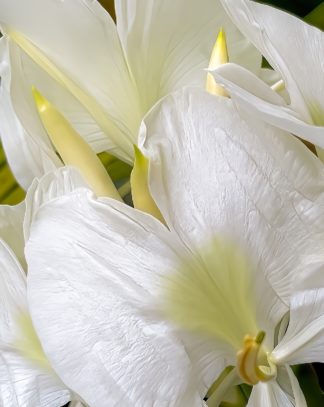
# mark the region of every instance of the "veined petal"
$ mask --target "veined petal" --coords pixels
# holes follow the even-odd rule
[[[284,336],[272,353],[272,357],[276,363],[285,363],[289,365],[316,362],[324,363],[324,288],[304,291],[295,293],[291,299],[289,324],[286,332]]]
[[[136,140],[136,134],[141,116],[138,110],[138,101],[136,88],[131,79],[119,40],[115,24],[107,12],[100,6],[99,2],[82,0],[71,1],[33,0],[27,4],[17,1],[1,0],[0,5],[1,14],[0,23],[4,32],[17,42],[34,60],[43,69],[76,97],[93,116],[107,136],[117,144],[123,151],[124,157],[130,161],[133,153],[132,145]],[[30,10],[37,10],[37,13],[31,13]],[[58,104],[58,109],[65,113]]]
[[[90,191],[77,189],[40,207],[34,219],[28,244],[26,249],[29,268],[28,280],[29,302],[34,322],[41,339],[43,347],[51,362],[64,381],[88,403],[97,406],[148,406],[154,404],[177,406],[202,406],[202,397],[198,393],[204,389],[197,367],[190,360],[183,345],[170,326],[160,320],[157,315],[160,311],[156,304],[163,274],[172,270],[180,243],[162,224],[150,216],[108,199],[95,200]]]
[[[23,407],[35,406],[36,407],[55,407],[60,406],[68,402],[71,398],[71,394],[62,383],[51,369],[46,370],[28,360],[15,346],[18,338],[19,328],[17,325],[17,316],[29,313],[28,312],[26,293],[26,277],[17,260],[6,244],[0,241],[0,317],[1,324],[0,339],[0,404],[4,406]]]
[[[80,174],[76,169],[69,167],[63,167],[58,170],[47,174],[39,180],[35,179],[32,184],[27,193],[25,201],[26,209],[24,219],[24,236],[26,243],[28,239],[30,231],[31,224],[39,209],[43,205],[51,201],[61,197],[73,191],[78,188],[88,188],[88,186]]]
[[[26,88],[19,75],[20,63],[12,65],[16,67],[11,71],[11,58],[9,46],[10,42],[7,38],[3,37],[0,41],[1,65],[0,108],[0,136],[10,166],[17,180],[23,188],[27,189],[34,178],[43,175],[45,172],[53,169],[60,165],[60,161],[51,147],[45,132],[37,116],[32,100],[30,91],[26,91]]]
[[[293,407],[297,406],[287,393],[284,392],[284,391],[275,380],[265,383],[260,383],[254,386],[248,402],[247,407]]]
[[[246,40],[232,23],[226,14],[219,0],[203,0],[198,2],[194,0],[178,0],[154,1],[148,2],[144,0],[118,0],[115,2],[117,19],[117,27],[131,70],[140,92],[142,106],[145,113],[160,98],[170,92],[181,88],[185,85],[198,85],[203,87],[206,79],[206,73],[203,69],[208,67],[210,57],[217,34],[222,25],[228,38],[230,60],[242,64],[258,74],[261,66],[260,54]]]
[[[242,32],[260,51],[274,68],[281,74],[290,96],[292,110],[299,112],[304,118],[311,117],[315,123],[323,125],[324,102],[322,97],[324,82],[321,56],[324,52],[324,33],[318,29],[287,13],[272,7],[247,0],[222,0],[223,4],[233,21]]]
[[[290,132],[318,146],[324,147],[324,127],[313,125],[311,118],[305,120],[298,111],[293,110],[291,106],[284,103],[284,99],[282,98],[256,76],[237,65],[231,64],[227,64],[216,69],[213,74],[217,82],[225,87],[230,94],[232,99],[249,114],[257,117],[277,127]]]
[[[309,264],[308,260],[310,255],[322,253],[323,232],[319,221],[324,215],[324,172],[322,164],[303,144],[291,136],[255,120],[247,124],[238,114],[231,101],[209,95],[197,89],[188,89],[169,96],[152,110],[142,125],[141,142],[144,154],[150,159],[150,190],[169,228],[176,231],[187,246],[199,248],[207,240],[219,235],[223,235],[239,241],[251,256],[256,268],[263,270],[274,289],[288,306],[293,281]]]

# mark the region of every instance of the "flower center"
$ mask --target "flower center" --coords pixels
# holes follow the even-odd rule
[[[276,365],[268,359],[268,354],[262,345],[265,335],[265,331],[261,331],[254,337],[247,335],[244,337],[243,346],[237,354],[237,370],[242,380],[249,385],[254,385],[261,381],[262,382],[266,382],[271,380],[276,377],[277,371]]]

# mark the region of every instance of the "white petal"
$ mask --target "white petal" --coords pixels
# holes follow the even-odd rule
[[[324,363],[324,288],[320,288],[296,293],[291,297],[290,314],[290,321],[285,335],[272,353],[274,359],[277,363],[298,364],[316,362]]]
[[[115,201],[106,200],[96,201],[91,193],[80,189],[40,207],[33,223],[29,241],[26,250],[29,268],[28,281],[29,298],[32,315],[46,353],[55,369],[69,386],[91,405],[99,406],[132,406],[141,407],[154,405],[183,406],[201,406],[202,399],[197,392],[203,388],[198,370],[191,362],[184,347],[171,328],[157,318],[156,300],[161,284],[160,275],[174,268],[174,260],[177,256],[178,243],[169,231],[156,220]]]
[[[141,116],[135,87],[130,76],[120,43],[115,24],[107,12],[100,6],[99,2],[80,0],[70,1],[32,0],[27,3],[16,0],[1,0],[0,4],[1,16],[0,20],[3,30],[10,35],[12,31],[20,33],[35,45],[74,85],[92,97],[102,111],[101,115],[107,114],[105,130],[107,137],[116,142],[130,161],[132,154],[132,142],[136,142],[136,134]]]
[[[284,104],[284,100],[281,98],[256,76],[250,73],[240,66],[232,64],[226,64],[213,72],[216,81],[227,89],[234,101],[247,112],[277,127],[290,132],[318,146],[324,147],[324,127],[314,125],[309,118],[309,122],[305,121],[300,114],[289,106]]]
[[[218,31],[223,27],[227,35],[230,60],[242,64],[258,74],[261,65],[260,54],[246,40],[239,32],[227,16],[219,0],[202,0],[198,2],[194,0],[169,0],[148,2],[144,0],[135,1],[131,0],[116,0],[117,28],[141,96],[142,105],[146,111],[160,98],[173,90],[179,89],[186,85],[195,85],[204,86],[206,79],[206,73],[203,69],[208,67],[209,61]],[[181,15],[181,23],[178,22]]]
[[[324,109],[324,102],[322,96],[324,84],[322,61],[320,55],[324,54],[324,33],[290,14],[269,6],[263,5],[247,0],[221,0],[224,6],[236,25],[255,45],[270,63],[274,69],[280,73],[286,85],[290,96],[292,109],[304,115],[306,121],[310,115],[316,124],[316,118],[324,124],[322,117]]]
[[[1,324],[0,339],[0,405],[14,407],[56,407],[66,404],[71,398],[70,393],[51,370],[44,370],[30,362],[16,350],[14,341],[17,333],[16,318],[21,312],[27,313],[26,282],[26,277],[17,260],[8,247],[0,240],[0,320]]]
[[[35,179],[32,184],[27,193],[25,201],[26,208],[23,228],[25,241],[27,241],[29,237],[30,226],[39,208],[46,203],[56,199],[69,193],[78,188],[89,188],[78,171],[71,167],[63,167],[55,171],[47,174],[39,180]]]
[[[5,349],[1,347],[0,360],[0,402],[2,406],[19,407],[60,407],[71,401],[71,394],[54,374],[43,371],[32,366],[22,357],[16,352],[11,349]]]
[[[60,165],[59,160],[50,146],[49,142],[37,115],[35,111],[34,104],[31,97],[31,90],[23,92],[24,86],[19,79],[15,81],[16,89],[11,90],[11,79],[12,73],[10,69],[11,62],[9,52],[9,42],[7,38],[3,37],[0,41],[1,65],[0,111],[0,137],[10,166],[16,178],[22,187],[27,189],[30,184],[35,177],[43,175],[47,171],[53,169]],[[23,113],[23,117],[19,118],[15,110],[17,100],[19,109]]]
[[[295,407],[294,403],[289,396],[279,385],[275,380],[265,383],[260,383],[254,386],[248,402],[247,407]]]
[[[295,406],[298,407],[307,407],[307,403],[306,402],[305,397],[301,389],[298,381],[294,373],[290,367],[286,365],[286,368],[290,381],[294,398],[295,400]]]
[[[25,266],[24,247],[23,224],[23,220],[25,212],[25,203],[23,202],[15,206],[4,205],[0,205],[0,237],[13,251],[21,264]]]
[[[293,281],[309,265],[308,256],[322,252],[323,231],[318,220],[324,216],[324,174],[322,164],[298,141],[291,136],[256,121],[249,125],[242,120],[228,99],[214,97],[198,90],[188,90],[170,95],[153,110],[143,123],[141,138],[145,153],[150,159],[151,192],[170,228],[176,231],[187,246],[199,248],[210,238],[220,234],[231,237],[247,248],[257,269],[264,270],[273,288],[288,305]]]
[[[27,312],[26,285],[26,276],[13,253],[7,245],[0,239],[0,319],[1,323],[0,340],[0,344],[9,343],[14,334],[13,330],[15,325],[15,318],[18,312]]]

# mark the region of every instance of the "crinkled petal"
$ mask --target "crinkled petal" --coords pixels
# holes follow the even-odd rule
[[[27,3],[16,0],[1,0],[0,5],[1,14],[0,23],[4,32],[13,38],[12,33],[17,32],[29,40],[36,48],[37,52],[41,52],[60,73],[60,80],[74,95],[77,99],[85,97],[87,104],[86,108],[94,109],[97,113],[95,118],[106,134],[119,147],[120,153],[126,159],[131,160],[132,154],[132,145],[136,140],[136,134],[141,116],[139,109],[137,90],[130,76],[129,71],[118,36],[115,24],[109,15],[97,1],[80,0],[70,1],[32,0]],[[64,104],[57,107],[64,112]],[[54,72],[47,67],[48,73]],[[40,62],[37,56],[37,63]]]
[[[127,206],[108,199],[95,200],[91,191],[79,188],[40,207],[34,219],[26,252],[29,266],[28,283],[29,302],[33,319],[45,351],[54,367],[66,384],[80,395],[87,404],[98,406],[133,406],[140,407],[153,405],[186,406],[201,406],[202,398],[199,394],[203,387],[198,369],[190,360],[182,343],[169,326],[158,318],[159,310],[156,303],[161,289],[161,276],[173,269],[180,243],[160,222]]]
[[[28,313],[26,293],[26,277],[17,260],[7,245],[0,240],[0,319],[1,323],[0,338],[0,405],[14,407],[56,407],[61,406],[68,402],[71,398],[71,394],[60,381],[53,371],[43,369],[26,359],[15,347],[15,342],[17,330],[17,316],[21,313]]]
[[[232,64],[227,64],[215,70],[213,74],[217,82],[225,87],[235,102],[248,113],[257,117],[277,127],[290,132],[318,146],[324,147],[324,127],[314,125],[311,120],[305,121],[298,111],[293,110],[291,106],[284,103],[284,99],[280,97],[277,93],[273,91],[263,82],[258,77],[247,71],[242,67]]]
[[[118,0],[115,2],[117,19],[117,28],[130,66],[140,93],[142,105],[146,111],[160,98],[170,92],[181,88],[185,85],[195,85],[204,86],[206,79],[206,73],[204,69],[208,67],[209,61],[218,31],[223,27],[227,35],[230,60],[241,64],[258,74],[261,66],[260,54],[239,32],[227,16],[219,0],[176,0],[153,1],[139,0]],[[181,16],[181,22],[179,25],[179,16]]]
[[[292,110],[298,111],[306,121],[311,117],[315,122],[318,120],[323,122],[324,101],[322,96],[324,87],[323,70],[321,56],[324,52],[324,33],[290,14],[269,6],[246,0],[222,0],[223,4],[233,21],[242,32],[260,51],[272,66],[276,70],[281,74],[290,96]]]
[[[298,364],[316,362],[324,363],[324,288],[319,288],[295,293],[291,299],[289,324],[286,332],[284,336],[272,353],[272,357],[277,363]]]
[[[233,238],[247,249],[258,270],[263,270],[275,290],[288,306],[293,281],[306,267],[311,270],[310,255],[322,253],[323,232],[320,220],[324,215],[324,170],[321,162],[309,152],[305,146],[293,137],[255,120],[248,124],[242,120],[229,99],[213,97],[197,89],[188,89],[166,97],[163,102],[154,108],[144,122],[141,131],[141,144],[144,152],[150,159],[150,184],[151,192],[169,227],[177,232],[186,246],[199,248],[207,241],[220,234]]]

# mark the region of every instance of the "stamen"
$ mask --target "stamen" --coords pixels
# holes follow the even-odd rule
[[[152,197],[148,185],[148,179],[149,161],[142,153],[137,146],[134,145],[134,152],[135,157],[134,166],[130,177],[131,189],[133,203],[135,208],[152,215],[153,216],[160,221],[165,224],[165,221],[160,211]]]
[[[32,90],[38,112],[44,126],[53,144],[60,155],[64,163],[75,167],[79,170],[86,180],[97,196],[105,196],[113,198],[122,202],[122,200],[119,194],[107,172],[97,156],[87,143],[83,139],[72,127],[59,111],[45,98],[43,97],[37,89],[33,88]]]
[[[245,383],[250,385],[254,385],[261,381],[262,382],[266,382],[276,377],[277,371],[276,366],[268,359],[265,350],[261,347],[265,337],[265,331],[261,331],[254,337],[247,335],[245,337],[243,347],[237,354],[237,365],[238,373]],[[260,362],[261,358],[265,358],[268,365],[261,365]]]
[[[215,69],[221,65],[225,64],[229,62],[227,47],[226,37],[225,32],[221,28],[217,37],[211,56],[209,64],[209,69]],[[214,95],[223,96],[228,97],[228,94],[224,88],[217,84],[212,74],[207,72],[206,87],[206,91]]]

